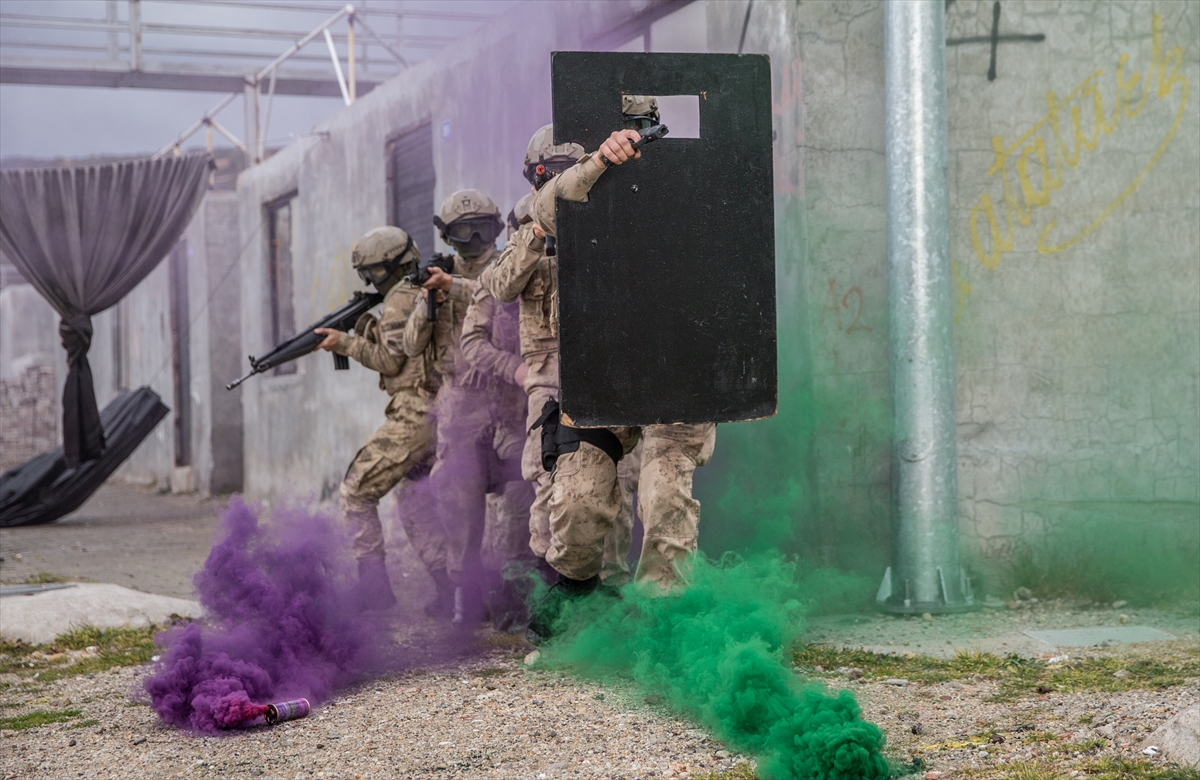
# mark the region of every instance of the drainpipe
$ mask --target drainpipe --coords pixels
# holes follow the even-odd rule
[[[884,0],[887,200],[887,244],[889,283],[889,363],[894,412],[892,471],[893,493],[893,558],[877,594],[877,605],[885,611],[902,614],[945,613],[975,608],[969,580],[959,563],[956,459],[956,427],[953,358],[953,292],[949,245],[944,26],[944,3],[939,0]]]

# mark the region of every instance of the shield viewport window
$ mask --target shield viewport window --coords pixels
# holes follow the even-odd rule
[[[699,111],[699,95],[667,95],[656,97],[659,106],[660,122],[669,128],[667,139],[701,138],[701,133]]]

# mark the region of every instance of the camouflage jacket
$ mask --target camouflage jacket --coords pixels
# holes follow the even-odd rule
[[[473,370],[462,356],[459,344],[466,312],[476,285],[474,280],[500,253],[494,248],[490,248],[480,256],[470,260],[456,256],[452,286],[444,303],[438,307],[436,322],[428,321],[425,300],[420,300],[418,306],[409,314],[402,336],[403,351],[411,357],[425,354],[442,383],[469,386],[486,385],[486,377]]]
[[[465,317],[461,338],[461,353],[474,370],[487,377],[494,412],[506,417],[514,417],[519,421],[524,419],[526,408],[526,395],[517,383],[514,375],[523,362],[518,353],[520,343],[518,335],[519,324],[517,304],[503,304],[491,294],[488,284],[495,267],[488,267],[480,276]]]
[[[403,334],[411,313],[420,301],[419,289],[401,280],[389,290],[384,300],[379,318],[369,313],[362,315],[357,322],[353,333],[340,333],[335,349],[337,353],[348,356],[369,369],[380,372],[380,388],[392,396],[403,391],[413,392],[428,398],[433,391],[428,361],[420,356],[411,359],[403,349]]]
[[[556,258],[545,255],[545,241],[533,232],[532,222],[524,224],[511,236],[488,281],[490,292],[498,299],[506,303],[519,300],[521,355],[526,358],[558,350]],[[556,177],[535,194],[530,206],[533,217],[547,234],[555,235],[555,197],[582,202],[603,171],[596,168],[589,154],[574,166]]]

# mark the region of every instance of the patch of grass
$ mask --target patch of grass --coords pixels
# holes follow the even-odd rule
[[[43,584],[68,582],[68,579],[59,575],[48,572],[39,572],[26,577],[23,584]]]
[[[67,729],[74,730],[91,727],[99,724],[101,722],[96,719],[86,719],[69,725]]]
[[[60,722],[66,721],[78,716],[81,712],[78,708],[54,711],[35,711],[21,715],[8,718],[0,718],[0,729],[15,730],[23,730]]]
[[[901,678],[914,682],[928,684],[967,678],[998,683],[998,688],[991,698],[996,701],[1009,701],[1026,696],[1052,692],[1113,692],[1171,687],[1200,676],[1200,649],[1188,648],[1170,658],[1136,657],[1132,656],[1077,659],[1051,665],[1013,655],[1002,657],[987,653],[966,653],[947,659],[882,655],[859,650],[844,650],[821,645],[807,645],[794,650],[794,661],[803,672],[819,665],[826,669],[849,667],[861,669],[866,680]],[[1120,676],[1113,675],[1122,670],[1128,673]]]
[[[1146,761],[1117,758],[1089,761],[1076,767],[1087,780],[1200,780],[1200,770],[1153,763]],[[1025,762],[973,770],[963,770],[955,775],[982,780],[1061,780],[1065,776],[1060,764],[1051,761]]]
[[[758,776],[748,763],[744,763],[737,766],[730,770],[721,772],[704,772],[693,775],[694,780],[758,780]]]
[[[1036,731],[1031,733],[1026,734],[1022,739],[1022,744],[1032,744],[1053,742],[1058,739],[1058,735],[1047,731]]]
[[[63,634],[47,645],[36,645],[0,640],[0,673],[11,673],[29,679],[36,674],[38,683],[103,671],[119,666],[141,665],[149,661],[156,651],[152,637],[161,629],[157,625],[143,628],[122,628],[100,629],[93,627],[81,627]],[[95,646],[94,654],[83,656],[71,656],[67,651],[83,650]]]

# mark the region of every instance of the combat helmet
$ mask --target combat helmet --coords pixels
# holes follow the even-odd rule
[[[585,151],[581,145],[574,143],[553,145],[553,124],[547,124],[535,132],[531,139],[525,156],[523,174],[527,181],[536,188],[540,188],[549,178],[569,168],[585,155]],[[539,177],[537,169],[540,164],[544,169],[543,175]]]
[[[657,98],[653,96],[637,95],[622,95],[622,129],[643,130],[660,122],[660,116]]]
[[[420,251],[413,239],[403,230],[394,226],[382,226],[374,229],[363,235],[353,244],[350,263],[365,283],[374,285],[379,292],[386,292],[406,273],[420,262]]]
[[[464,189],[455,192],[444,200],[438,214],[432,219],[442,238],[464,257],[477,257],[492,243],[504,228],[500,210],[487,194],[477,189]]]
[[[520,199],[516,203],[508,216],[509,227],[515,232],[521,225],[531,221],[532,217],[530,208],[532,197],[532,193],[527,193]]]

